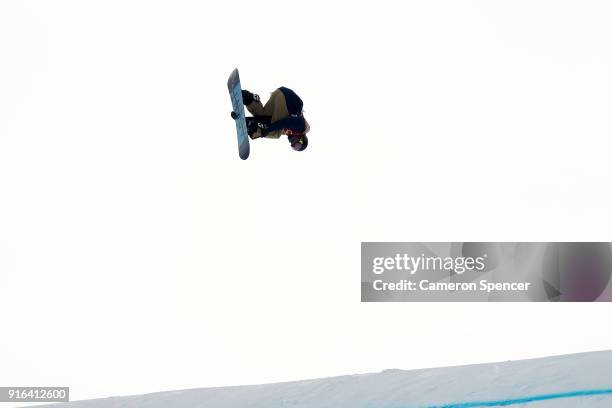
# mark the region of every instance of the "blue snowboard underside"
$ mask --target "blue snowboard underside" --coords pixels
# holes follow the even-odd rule
[[[239,151],[239,155],[241,159],[245,160],[249,157],[250,147],[248,135],[246,127],[245,114],[241,91],[241,85],[238,70],[236,67],[231,74],[228,80],[228,88],[232,104],[233,111],[238,115],[235,120],[236,126],[237,136]]]

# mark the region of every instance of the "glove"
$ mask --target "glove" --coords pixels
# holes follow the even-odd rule
[[[242,90],[242,96],[244,105],[250,105],[252,102],[257,101],[259,102],[260,100],[259,96],[256,94],[254,94],[247,90]]]
[[[260,131],[261,136],[259,137],[266,137],[269,132],[268,130],[268,126],[266,123],[262,123],[261,122],[257,123],[257,126]]]
[[[266,137],[269,132],[268,129],[268,125],[264,123],[258,123],[254,121],[249,122],[251,123],[247,122],[247,126],[248,134],[251,139],[255,139],[259,138]]]
[[[247,117],[246,120],[247,132],[249,136],[253,139],[253,136],[258,129],[257,123],[255,119],[251,117]]]

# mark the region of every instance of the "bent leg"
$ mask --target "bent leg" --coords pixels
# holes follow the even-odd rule
[[[247,110],[253,115],[256,116],[272,116],[265,113],[266,109],[259,100],[255,100],[248,105],[246,105]]]
[[[287,110],[285,106],[283,106],[284,102],[284,96],[281,91],[278,89],[271,93],[269,100],[268,100],[264,106],[259,100],[254,100],[253,102],[246,106],[248,111],[255,116],[260,116],[271,117],[273,121],[278,120],[277,116],[282,115],[283,110]]]

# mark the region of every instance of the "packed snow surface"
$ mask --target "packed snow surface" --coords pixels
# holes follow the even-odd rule
[[[605,351],[528,360],[464,366],[404,371],[395,369],[371,374],[354,375],[272,384],[195,389],[133,396],[108,398],[52,405],[56,408],[288,408],[433,408],[460,408],[510,406],[534,408],[553,407],[612,407],[612,351]]]

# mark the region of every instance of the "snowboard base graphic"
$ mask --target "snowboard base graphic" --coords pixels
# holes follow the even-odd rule
[[[245,114],[242,96],[242,92],[238,69],[234,69],[229,77],[227,84],[232,104],[232,112],[231,117],[235,120],[236,126],[237,136],[239,155],[242,160],[245,160],[249,157],[250,149],[249,139],[246,126]]]

